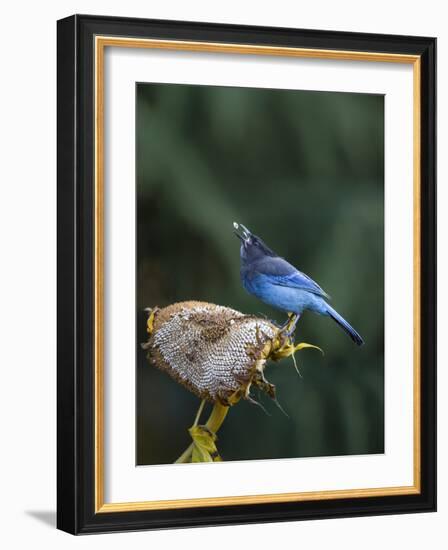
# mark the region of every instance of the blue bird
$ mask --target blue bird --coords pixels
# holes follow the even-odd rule
[[[244,225],[234,222],[235,235],[241,240],[240,257],[241,264],[240,271],[242,284],[247,291],[265,303],[273,307],[296,315],[288,332],[292,334],[300,317],[305,310],[309,310],[315,313],[331,317],[350,337],[357,345],[361,345],[365,342],[354,328],[327,303],[328,296],[320,286],[309,277],[272,251],[260,238],[250,232]]]

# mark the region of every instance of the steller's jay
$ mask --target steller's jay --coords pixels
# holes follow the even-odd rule
[[[297,321],[306,309],[322,315],[329,316],[338,323],[356,344],[361,345],[365,342],[357,331],[325,301],[330,298],[317,283],[272,251],[260,238],[253,234],[244,226],[234,222],[235,233],[241,241],[240,256],[241,264],[240,273],[243,286],[250,293],[273,307],[296,315],[289,329],[289,335],[294,331]]]

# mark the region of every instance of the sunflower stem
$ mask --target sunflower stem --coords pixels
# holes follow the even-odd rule
[[[214,434],[217,432],[223,423],[230,407],[223,405],[217,400],[214,404],[212,411],[205,425],[206,429]],[[187,449],[183,452],[175,462],[176,463],[187,463],[191,462],[194,445],[192,442]],[[196,415],[193,427],[197,426],[198,423],[205,404],[205,400],[203,400]]]
[[[194,421],[193,427],[197,425],[200,419],[200,417],[204,408],[206,401],[204,398],[201,402]]]

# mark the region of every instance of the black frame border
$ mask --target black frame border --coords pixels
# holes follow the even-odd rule
[[[72,534],[314,519],[436,511],[436,42],[436,38],[263,27],[79,15],[57,21],[57,95],[57,191],[58,271],[57,307],[58,325],[57,350],[57,433],[58,439],[57,472],[57,527]],[[296,502],[253,504],[145,511],[94,513],[94,420],[95,414],[94,393],[94,190],[94,39],[96,35],[261,45],[418,55],[421,59],[421,451],[421,494]]]

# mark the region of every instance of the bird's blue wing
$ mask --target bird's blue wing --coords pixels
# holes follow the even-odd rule
[[[329,296],[318,284],[305,274],[297,270],[291,274],[285,275],[271,275],[269,276],[271,283],[280,286],[290,287],[304,290],[325,298],[329,298]]]
[[[329,298],[329,295],[314,281],[310,277],[296,269],[295,267],[284,259],[278,256],[276,257],[267,257],[252,265],[252,276],[257,274],[267,276],[270,282],[278,286],[282,286],[296,288],[304,290],[325,298]]]

